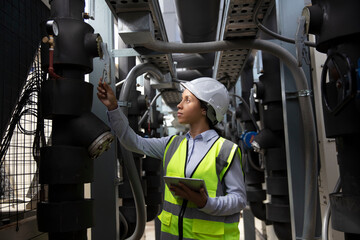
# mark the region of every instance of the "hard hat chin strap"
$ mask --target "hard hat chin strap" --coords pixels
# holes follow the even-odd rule
[[[216,113],[213,107],[208,103],[202,100],[198,100],[200,101],[201,108],[205,109],[206,111],[206,115],[208,119],[209,123],[209,124],[213,125],[211,127],[216,125],[218,122],[216,118]]]
[[[208,104],[207,107],[207,116],[213,125],[214,127],[218,122],[216,118],[216,113],[214,109],[211,105]]]

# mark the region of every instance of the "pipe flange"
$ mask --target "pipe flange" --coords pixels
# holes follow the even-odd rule
[[[103,53],[101,45],[103,41],[101,36],[99,33],[96,39],[97,45],[98,56],[99,54],[100,59],[103,59]]]
[[[108,131],[102,134],[94,140],[92,144],[88,147],[88,151],[91,158],[94,159],[98,157],[100,155],[105,151],[106,151],[110,148],[111,144],[111,143],[114,139],[114,136],[111,134],[112,133]]]

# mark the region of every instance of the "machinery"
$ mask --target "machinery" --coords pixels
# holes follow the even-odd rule
[[[0,239],[91,239],[138,239],[143,236],[147,222],[155,221],[155,237],[159,238],[159,224],[157,217],[160,211],[163,197],[162,161],[130,152],[117,142],[108,126],[106,111],[96,98],[96,86],[100,78],[110,84],[116,92],[118,103],[135,132],[145,137],[157,137],[174,134],[183,134],[188,130],[176,122],[176,107],[181,98],[179,83],[203,76],[215,78],[227,87],[231,99],[229,109],[224,121],[216,126],[223,136],[238,144],[241,149],[248,205],[243,211],[242,226],[242,239],[322,239],[345,240],[360,239],[360,212],[359,143],[359,49],[358,1],[315,0],[311,1],[289,0],[162,0],[102,0],[36,0],[26,1],[17,0],[0,3],[0,37],[2,53],[0,103],[1,125]],[[31,154],[26,155],[23,149],[31,149]]]

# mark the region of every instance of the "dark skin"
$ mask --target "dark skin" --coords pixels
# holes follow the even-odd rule
[[[178,115],[179,123],[186,124],[190,124],[190,133],[193,138],[199,134],[205,131],[210,129],[206,119],[206,109],[201,108],[200,101],[189,91],[186,88],[182,95],[182,101],[178,105]],[[190,189],[184,184],[181,183],[177,186],[172,185],[169,190],[173,192],[178,196],[189,201],[193,202],[197,207],[202,208],[206,205],[208,196],[207,196],[204,188],[201,188],[199,193]],[[109,85],[105,83],[100,80],[98,84],[97,91],[98,89],[97,95],[100,101],[107,107],[108,111],[114,110],[118,108],[117,100],[113,91]]]

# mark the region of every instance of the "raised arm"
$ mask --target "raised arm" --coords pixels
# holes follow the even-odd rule
[[[170,137],[156,138],[144,138],[135,133],[131,128],[127,119],[118,106],[117,100],[113,91],[110,86],[100,81],[97,88],[98,92],[97,95],[100,101],[107,107],[108,111],[108,116],[111,127],[115,132],[120,142],[124,147],[130,151],[156,158],[162,159],[165,150],[166,144]]]

